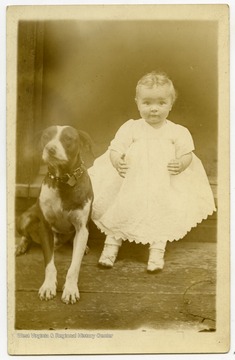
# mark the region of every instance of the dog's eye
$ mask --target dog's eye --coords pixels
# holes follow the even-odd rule
[[[72,138],[71,136],[67,135],[65,135],[63,139],[65,142],[71,142]]]

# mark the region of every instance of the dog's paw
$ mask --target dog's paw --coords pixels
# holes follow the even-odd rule
[[[23,246],[22,247],[20,243],[19,245],[16,245],[15,250],[15,256],[19,256],[25,254],[27,250],[27,247]]]
[[[45,300],[47,301],[53,299],[56,295],[56,282],[52,283],[45,281],[39,290],[39,293],[38,293],[40,300]]]
[[[78,300],[79,302],[80,297],[78,288],[76,284],[71,284],[70,282],[69,286],[67,283],[67,285],[65,284],[62,296],[62,302],[64,302],[66,304],[75,304]]]
[[[29,247],[30,243],[30,242],[26,237],[22,237],[19,244],[16,245],[15,250],[15,256],[19,256],[25,254]]]

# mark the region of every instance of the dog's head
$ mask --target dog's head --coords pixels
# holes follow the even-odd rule
[[[42,157],[45,163],[55,166],[60,165],[67,164],[72,162],[76,159],[82,148],[87,147],[91,148],[91,141],[89,135],[82,131],[79,131],[74,128],[70,126],[52,126],[44,130],[41,138],[41,142],[43,150]]]

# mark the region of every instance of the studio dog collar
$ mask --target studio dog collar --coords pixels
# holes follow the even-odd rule
[[[72,187],[76,184],[78,179],[81,177],[84,172],[84,167],[82,163],[78,168],[74,170],[71,174],[67,173],[60,177],[58,177],[54,175],[48,171],[48,177],[52,180],[66,184],[67,184]]]

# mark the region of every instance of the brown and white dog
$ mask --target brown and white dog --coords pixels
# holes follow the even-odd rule
[[[73,237],[73,251],[71,264],[67,273],[62,295],[62,301],[67,304],[75,304],[79,299],[78,280],[81,263],[86,248],[88,237],[88,233],[87,224],[89,219],[93,197],[91,182],[80,156],[80,151],[81,145],[88,141],[88,136],[83,132],[79,132],[75,128],[68,126],[51,126],[44,131],[41,139],[43,148],[42,158],[48,166],[48,172],[43,181],[38,201],[19,218],[17,229],[22,236],[22,239],[18,250],[18,254],[26,251],[29,242],[32,237],[41,244],[43,251],[45,263],[45,279],[39,291],[39,296],[41,300],[49,300],[56,296],[57,278],[57,271],[54,262],[54,244],[67,241]]]

